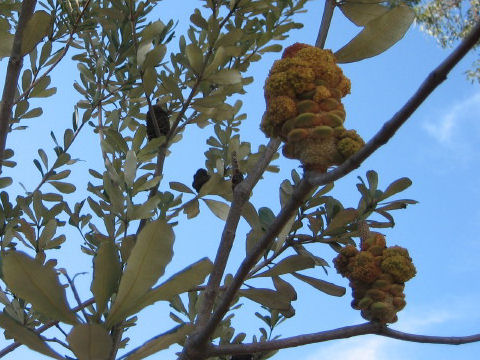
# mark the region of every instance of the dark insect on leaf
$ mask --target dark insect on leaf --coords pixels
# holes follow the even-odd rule
[[[163,107],[163,106],[158,104],[153,106],[152,105],[153,115],[151,110],[148,112],[146,117],[147,135],[149,141],[153,139],[158,137],[156,127],[154,121],[156,121],[157,126],[158,124],[159,135],[167,135],[170,130],[169,114]]]
[[[235,150],[232,154],[232,162],[233,172],[231,181],[232,183],[232,190],[241,182],[243,181],[244,177],[243,173],[239,170],[238,165],[237,158]]]
[[[201,168],[197,170],[198,171],[194,174],[192,186],[197,192],[199,192],[201,188],[210,178],[210,176],[206,170],[202,168]]]

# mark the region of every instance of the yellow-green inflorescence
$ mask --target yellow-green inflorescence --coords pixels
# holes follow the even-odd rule
[[[385,237],[378,233],[371,233],[367,240],[362,242],[360,251],[353,245],[345,246],[334,260],[335,269],[343,276],[349,279],[353,298],[352,305],[354,309],[361,310],[362,317],[368,320],[383,323],[392,323],[397,321],[397,313],[406,306],[404,291],[405,283],[416,275],[416,270],[406,249],[398,246],[386,247]]]
[[[328,167],[341,164],[364,145],[362,138],[353,130],[346,130],[343,125],[346,114],[341,98],[350,93],[350,81],[336,64],[334,54],[329,50],[324,50],[305,44],[297,43],[286,48],[281,59],[274,63],[265,84],[265,96],[267,108],[262,120],[261,127],[263,132],[269,137],[279,137],[284,141],[283,154],[289,158],[299,159],[305,168],[325,172]]]

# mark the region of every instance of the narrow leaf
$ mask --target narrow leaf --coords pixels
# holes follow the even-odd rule
[[[240,72],[238,70],[228,69],[224,69],[210,76],[208,80],[220,85],[230,85],[240,83],[242,79]]]
[[[78,360],[108,360],[110,356],[113,344],[112,339],[104,327],[98,324],[93,323],[89,324],[85,324],[75,325],[67,337],[67,340]]]
[[[194,192],[186,185],[182,183],[178,182],[169,182],[169,185],[172,190],[174,190],[185,193],[189,193],[194,194]]]
[[[341,296],[345,295],[346,291],[344,287],[339,286],[332,283],[297,273],[293,273],[292,275],[319,290],[329,295],[334,296]]]
[[[69,194],[75,192],[76,189],[74,185],[69,183],[66,183],[58,181],[48,181],[48,183],[55,187],[57,190],[63,193]]]
[[[269,308],[279,310],[288,310],[290,307],[290,300],[286,297],[273,290],[269,289],[261,289],[252,288],[248,289],[238,290],[239,295],[247,298],[253,301],[261,304]]]
[[[127,313],[147,292],[151,286],[153,286],[164,272],[166,265],[170,262],[173,255],[173,250],[174,234],[170,226],[162,219],[160,219],[149,223],[144,227],[138,236],[137,241],[129,256],[126,269],[120,281],[118,293],[107,320],[107,326],[109,327],[122,321]]]
[[[132,314],[136,313],[142,309],[158,301],[167,301],[177,295],[185,292],[203,283],[206,277],[209,275],[213,268],[213,263],[208,258],[204,258],[187,267],[174,275],[160,285],[152,289],[148,292],[138,301],[136,307],[129,312]]]
[[[202,199],[207,205],[212,212],[220,219],[225,221],[227,218],[230,208],[228,205],[222,202],[216,200],[208,199]]]
[[[106,239],[100,243],[100,246],[96,255],[93,261],[94,273],[94,277],[91,286],[91,290],[94,296],[97,307],[97,313],[102,314],[106,306],[108,300],[117,289],[118,284],[121,274],[121,265],[118,253],[117,248],[112,240]]]
[[[194,329],[193,325],[189,324],[182,324],[167,332],[157,336],[146,342],[142,346],[127,357],[127,360],[138,360],[143,359],[159,351],[166,349],[175,343],[183,343],[187,335],[191,333]]]
[[[58,277],[55,271],[52,267],[45,266],[36,260],[31,258],[22,252],[16,251],[11,251],[3,255],[3,274],[4,280],[8,287],[18,296],[24,299],[32,304],[36,311],[40,312],[53,319],[61,321],[70,324],[74,324],[77,322],[75,314],[70,310],[67,304],[64,287],[60,283]]]
[[[137,161],[135,151],[129,149],[126,156],[124,172],[125,182],[128,187],[132,186],[136,176],[136,171]]]
[[[333,231],[337,229],[341,228],[350,223],[354,221],[358,216],[359,215],[357,210],[352,208],[347,208],[349,209],[344,209],[339,211],[329,224],[327,228],[324,232],[325,235],[329,234]]]
[[[276,276],[297,271],[302,270],[309,268],[313,268],[315,265],[315,261],[311,257],[299,255],[292,255],[282,260],[277,264],[270,269],[262,273],[254,276],[257,277],[267,277]]]
[[[397,180],[390,184],[382,195],[381,200],[385,199],[394,195],[399,192],[403,191],[407,188],[412,185],[412,181],[409,178],[405,177]]]

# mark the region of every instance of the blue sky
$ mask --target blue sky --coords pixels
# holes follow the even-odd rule
[[[409,176],[414,184],[400,196],[419,200],[418,204],[396,213],[394,230],[385,230],[388,244],[408,247],[417,269],[417,276],[406,285],[407,306],[399,315],[399,321],[391,328],[417,333],[436,335],[464,335],[479,332],[480,318],[478,303],[480,295],[478,255],[480,251],[479,231],[480,209],[480,190],[478,186],[480,89],[477,84],[470,84],[463,74],[476,57],[471,53],[398,132],[394,138],[347,177],[338,181],[330,194],[342,200],[345,206],[356,206],[359,196],[355,186],[358,176],[364,176],[367,170],[374,169],[379,173],[380,189],[399,177]],[[346,127],[356,129],[366,141],[395,113],[414,92],[432,69],[450,53],[438,47],[434,40],[423,33],[414,25],[400,42],[384,54],[358,63],[342,65],[344,72],[352,81],[352,92],[344,100],[347,113]],[[330,357],[346,360],[447,359],[478,359],[480,344],[463,345],[458,347],[409,343],[373,336],[366,336],[282,351],[272,359],[286,360],[294,356],[300,359],[318,360]],[[49,150],[52,146],[48,133],[53,129],[61,135],[61,129],[70,125],[73,106],[78,98],[71,86],[76,76],[76,66],[68,61],[53,73],[52,83],[59,88],[57,95],[43,102],[44,116],[28,121],[29,129],[11,134],[6,145],[15,149],[18,166],[6,176],[17,176],[30,190],[40,180],[31,160],[39,146]],[[350,308],[350,291],[342,298],[329,297],[311,288],[300,286],[297,290],[300,298],[295,302],[296,316],[280,325],[276,333],[288,336],[320,331],[363,322],[358,312]],[[222,223],[203,207],[201,216],[176,227],[176,258],[167,269],[166,277],[203,256],[214,257]],[[164,185],[173,180],[190,184],[195,170],[204,164],[205,141],[209,134],[208,130],[187,129],[184,142],[174,144],[172,156],[167,159]],[[255,80],[242,98],[244,104],[242,111],[249,115],[242,126],[242,140],[252,142],[252,150],[267,141],[258,128],[264,110],[263,83],[270,66],[281,55],[271,54],[252,66],[251,73]],[[85,160],[73,167],[73,179],[78,176],[78,196],[85,194],[83,186],[88,180],[85,171],[89,168],[101,169],[100,149],[97,136],[86,130],[72,149],[72,156]],[[298,162],[283,159],[276,162],[281,168],[280,174],[268,174],[254,191],[253,202],[257,207],[268,206],[275,211],[279,211],[278,186],[292,169],[300,170]],[[167,330],[171,325],[167,317],[168,306],[161,304],[145,310],[140,317],[138,327],[126,334],[131,337],[131,346],[136,346],[149,337]],[[304,28],[293,32],[283,44],[287,46],[295,42],[314,44],[324,1],[314,0],[307,3],[308,12],[298,17]],[[68,239],[64,250],[58,254],[59,265],[67,268],[70,274],[91,270],[89,258],[77,255],[81,242],[76,233],[65,231]],[[360,30],[347,22],[337,9],[325,48],[339,49]],[[179,19],[178,34],[184,30],[191,12],[178,9],[178,1],[166,0],[160,3],[158,15],[166,23],[170,17]],[[247,310],[239,313],[234,323],[238,328],[254,330],[262,325],[250,310],[255,308],[245,301]],[[248,228],[242,223],[228,270],[234,272],[244,253],[244,233]],[[320,268],[306,273],[345,286],[349,285],[331,269],[326,277]],[[10,360],[17,359],[44,358],[24,348],[5,357]],[[81,298],[88,299],[89,276],[79,276],[77,282],[84,291]],[[317,246],[318,255],[330,261],[335,254],[327,247]],[[173,359],[173,350],[150,358]],[[200,1],[183,1],[184,8],[200,6]],[[9,190],[16,194],[22,191],[17,181]],[[0,65],[0,76],[4,78],[4,60]],[[45,139],[40,145],[36,139]]]

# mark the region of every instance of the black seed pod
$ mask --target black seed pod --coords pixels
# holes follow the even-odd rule
[[[152,105],[154,117],[151,111],[148,112],[146,117],[147,135],[149,141],[157,137],[156,132],[155,126],[153,122],[155,118],[161,135],[167,135],[170,130],[170,125],[168,113],[161,105],[158,104],[153,106]]]
[[[198,171],[194,174],[192,186],[197,192],[199,192],[201,188],[210,178],[210,176],[206,170],[202,168],[201,168],[197,170]]]

